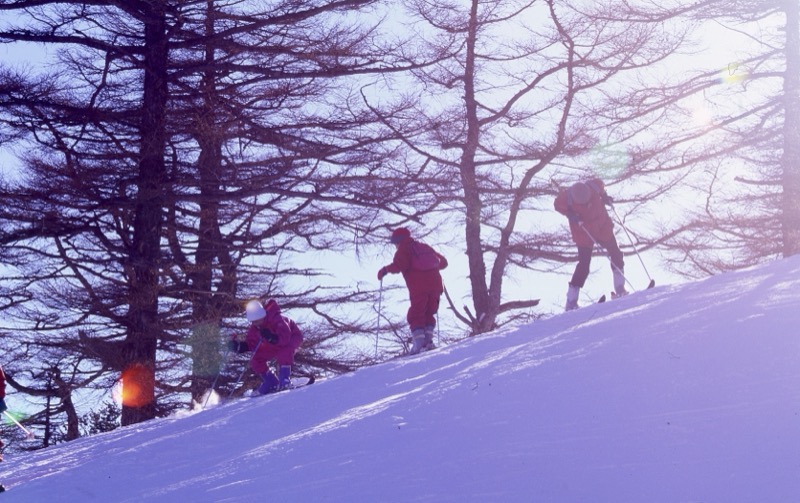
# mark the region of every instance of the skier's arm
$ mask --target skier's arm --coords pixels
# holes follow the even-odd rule
[[[393,262],[383,268],[389,273],[401,273],[407,271],[411,268],[411,246],[401,246],[396,252],[393,258]]]
[[[240,354],[249,351],[249,346],[245,340],[241,340],[240,336],[234,334],[228,344],[229,349],[235,353]]]
[[[411,258],[409,254],[398,249],[393,258],[393,262],[379,269],[377,276],[379,281],[382,281],[383,277],[390,273],[400,273],[409,269],[410,269]]]
[[[613,198],[609,196],[605,188],[605,184],[601,179],[597,178],[593,178],[586,183],[596,191],[600,198],[604,205],[613,206]]]
[[[285,346],[291,343],[291,329],[285,318],[280,314],[276,314],[270,317],[268,325],[269,325],[269,329],[276,337],[278,341],[274,342],[280,346]]]
[[[561,190],[557,196],[554,201],[554,209],[558,212],[566,216],[572,211],[569,205],[567,195],[565,190]]]
[[[439,259],[439,270],[445,269],[445,268],[449,265],[445,257],[437,252],[436,253],[436,254]]]
[[[556,198],[554,202],[554,206],[555,210],[564,215],[569,219],[570,223],[578,224],[582,220],[582,216],[571,207],[569,203],[566,191],[562,190]]]

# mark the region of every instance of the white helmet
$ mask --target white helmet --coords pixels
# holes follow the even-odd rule
[[[249,322],[256,321],[262,319],[266,316],[266,312],[263,306],[259,301],[255,300],[248,301],[246,308],[246,317]]]

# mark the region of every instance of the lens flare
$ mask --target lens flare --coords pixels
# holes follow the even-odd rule
[[[14,425],[18,422],[23,422],[26,418],[26,416],[20,413],[15,411],[7,410],[2,415],[3,419],[3,423],[7,425]]]
[[[132,407],[141,407],[150,403],[154,400],[154,378],[153,371],[146,366],[141,364],[136,364],[123,371],[118,389],[119,396],[114,398],[125,406]]]
[[[726,67],[721,69],[718,75],[716,82],[717,84],[732,85],[746,80],[749,75],[746,69],[737,62],[731,62]]]
[[[613,179],[619,177],[629,168],[631,161],[631,157],[627,150],[622,146],[618,145],[611,145],[597,144],[589,153],[591,166],[596,175],[602,179]]]
[[[112,399],[116,404],[121,406],[123,403],[123,399],[122,395],[123,391],[123,387],[121,379],[115,383],[112,389]]]

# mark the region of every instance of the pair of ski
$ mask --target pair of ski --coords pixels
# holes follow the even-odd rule
[[[281,390],[284,391],[301,388],[307,386],[314,384],[316,379],[314,375],[311,375],[307,377],[303,377],[295,378],[291,379],[291,385]]]
[[[314,383],[316,379],[314,375],[311,375],[307,377],[292,378],[290,386],[261,395],[256,389],[251,392],[246,392],[244,396],[251,398],[256,398],[264,396],[268,396],[308,386]]]
[[[597,300],[597,304],[606,302],[607,298],[605,294],[604,294]],[[650,289],[654,288],[655,284],[655,280],[651,279],[646,289]],[[612,299],[617,298],[612,292]]]

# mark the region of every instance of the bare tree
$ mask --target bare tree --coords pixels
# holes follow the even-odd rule
[[[415,72],[416,106],[371,102],[373,108],[429,169],[436,170],[436,190],[461,226],[468,259],[472,306],[457,314],[473,334],[489,331],[500,323],[523,316],[539,301],[535,299],[505,299],[504,280],[520,269],[573,260],[571,246],[544,223],[543,213],[552,210],[552,199],[561,184],[597,174],[616,184],[648,171],[647,161],[655,155],[654,146],[638,141],[652,124],[657,111],[647,106],[620,108],[620,104],[643,85],[636,80],[637,72],[663,61],[682,44],[688,25],[666,32],[663,19],[620,2],[595,6],[579,2],[475,0],[462,5],[436,0],[417,0],[408,4],[422,38],[430,44],[429,51],[450,56],[437,65]],[[625,165],[611,174],[594,171],[601,151],[628,144]],[[644,192],[651,196],[665,191],[679,180],[678,175]],[[662,108],[669,100],[652,92],[648,97]]]
[[[165,190],[167,186],[165,161],[167,98],[167,33],[168,3],[163,1],[141,3],[95,2],[90,6],[82,2],[19,1],[2,3],[0,10],[15,17],[0,36],[6,42],[38,42],[66,48],[61,53],[62,73],[25,87],[33,90],[9,95],[4,105],[18,112],[19,121],[49,150],[44,156],[29,156],[28,167],[42,177],[40,187],[17,198],[28,203],[27,213],[36,215],[37,204],[44,210],[43,227],[50,227],[39,235],[53,238],[44,251],[64,264],[72,285],[64,289],[101,309],[126,335],[113,365],[119,370],[125,370],[128,388],[137,390],[136,396],[122,408],[123,423],[129,424],[151,418],[156,414],[154,393],[157,343],[160,331],[158,303],[160,243]],[[98,295],[96,278],[104,274],[101,267],[90,271],[77,255],[93,255],[95,264],[104,242],[125,255],[114,274],[117,287],[124,291],[124,313],[118,295]],[[124,226],[116,229],[116,243],[102,231],[115,223],[111,193],[97,194],[108,189],[121,191],[125,206]],[[117,169],[112,185],[93,185],[91,172],[107,175]],[[31,227],[7,234],[6,243],[32,231]],[[80,215],[80,200],[101,211]],[[44,327],[55,330],[59,323],[45,323]],[[92,248],[87,237],[91,237],[101,248]],[[84,29],[94,22],[97,30]],[[59,199],[58,195],[69,195],[69,200]]]
[[[277,9],[210,1],[196,19],[185,16],[181,43],[176,44],[175,101],[179,108],[174,145],[177,177],[186,181],[168,213],[170,252],[175,293],[191,292],[195,344],[202,332],[215,339],[225,318],[238,317],[247,298],[273,296],[295,312],[305,312],[307,343],[299,358],[300,372],[339,371],[369,362],[360,355],[352,359],[329,343],[337,340],[345,349],[348,335],[363,336],[372,330],[357,313],[359,304],[371,304],[374,292],[354,290],[349,286],[322,288],[314,280],[331,274],[303,256],[316,251],[346,250],[355,236],[365,236],[382,223],[384,213],[414,216],[424,212],[434,203],[425,201],[417,187],[400,177],[386,142],[392,139],[352,97],[352,87],[361,80],[425,65],[424,58],[405,56],[396,43],[379,38],[381,17],[368,15],[372,1],[354,0],[308,4],[287,3]],[[195,399],[205,390],[211,376],[196,367],[192,386]],[[251,256],[263,257],[258,268],[247,265]],[[351,312],[342,316],[341,305],[349,305]],[[198,240],[184,238],[196,232]]]
[[[670,263],[676,271],[691,276],[711,274],[753,265],[772,258],[793,255],[800,249],[800,237],[797,224],[800,220],[800,173],[798,169],[800,133],[798,122],[800,82],[800,6],[785,2],[769,3],[746,0],[720,3],[712,0],[686,6],[684,14],[714,27],[728,46],[737,48],[737,54],[714,69],[704,72],[693,79],[691,96],[700,96],[709,116],[705,156],[697,156],[693,162],[696,173],[705,173],[705,178],[694,183],[696,198],[704,203],[688,213],[679,232],[675,232],[664,245],[670,252]]]
[[[369,360],[341,358],[344,352],[333,344],[345,335],[369,333],[363,321],[339,314],[340,305],[371,302],[374,292],[290,283],[328,274],[315,265],[293,263],[309,251],[341,249],[349,235],[364,236],[383,224],[383,213],[413,219],[437,203],[416,184],[408,181],[391,145],[392,133],[371,125],[375,118],[359,109],[348,88],[359,77],[414,68],[421,64],[398,49],[402,43],[378,44],[375,18],[362,26],[345,21],[348,13],[376,2],[349,0],[264,7],[207,1],[122,6],[109,0],[88,7],[79,1],[51,11],[58,2],[16,2],[2,7],[18,15],[2,34],[7,42],[33,41],[64,46],[57,73],[42,76],[5,73],[1,90],[5,133],[18,139],[25,133],[38,146],[24,157],[26,179],[9,181],[2,192],[9,204],[3,210],[8,223],[2,230],[3,254],[20,272],[2,308],[19,315],[27,332],[50,333],[70,355],[100,374],[121,373],[126,387],[140,392],[124,398],[122,422],[128,424],[171,411],[186,391],[197,400],[220,370],[222,333],[238,322],[243,302],[252,297],[274,296],[287,308],[307,311],[319,321],[304,325],[309,344],[300,360],[301,372],[316,368],[339,373]],[[235,380],[235,372],[219,380],[223,387]],[[58,292],[54,304],[41,300]],[[85,30],[87,23],[102,28]]]

